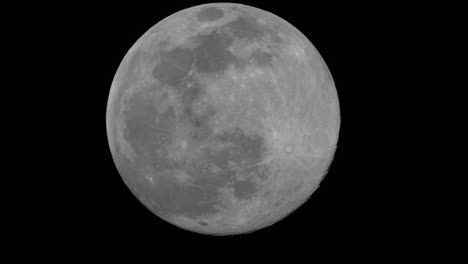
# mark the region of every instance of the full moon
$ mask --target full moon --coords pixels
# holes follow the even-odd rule
[[[246,5],[226,3],[215,3],[196,6],[175,13],[156,24],[138,39],[124,57],[114,77],[109,94],[106,117],[106,123],[109,146],[118,172],[135,197],[159,218],[183,229],[202,234],[223,235],[246,233],[267,227],[284,218],[308,200],[326,174],[333,158],[337,144],[340,124],[340,112],[337,92],[331,75],[324,61],[312,43],[295,27],[272,13]]]

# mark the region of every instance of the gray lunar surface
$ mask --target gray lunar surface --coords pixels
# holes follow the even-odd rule
[[[251,232],[268,226],[282,219],[303,204],[318,187],[332,161],[339,135],[340,119],[338,96],[329,70],[318,52],[308,39],[292,25],[272,13],[241,4],[220,3],[195,6],[176,13],[164,19],[148,30],[130,49],[122,61],[113,80],[108,101],[106,121],[109,145],[116,166],[123,180],[132,192],[146,207],[163,220],[184,229],[203,234],[222,235]]]

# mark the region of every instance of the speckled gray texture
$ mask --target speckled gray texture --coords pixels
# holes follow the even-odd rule
[[[317,187],[332,159],[338,136],[339,112],[336,90],[327,68],[317,51],[299,31],[273,14],[251,7],[235,4],[207,4],[183,10],[165,19],[149,30],[133,46],[123,60],[114,79],[109,98],[107,114],[107,127],[110,147],[119,173],[136,197],[152,211],[163,219],[188,230],[208,234],[230,234],[248,232],[267,226],[283,218],[303,203]]]

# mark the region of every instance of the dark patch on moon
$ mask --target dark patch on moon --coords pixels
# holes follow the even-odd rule
[[[242,160],[246,162],[259,161],[264,157],[262,155],[265,151],[265,140],[262,136],[258,135],[247,136],[241,129],[237,128],[232,132],[226,132],[222,134],[217,136],[217,138],[224,142],[231,142],[235,143],[231,150],[231,158],[238,160]]]
[[[224,11],[216,7],[207,7],[197,13],[197,20],[202,22],[215,21],[223,17],[224,15]]]
[[[184,78],[189,72],[191,68],[193,61],[193,55],[191,51],[185,48],[177,47],[170,51],[160,55],[160,60],[158,64],[153,68],[152,74],[154,78],[163,84],[166,84],[172,86],[176,86],[183,82]]]
[[[145,88],[128,99],[127,107],[125,108],[123,113],[126,126],[124,133],[124,138],[133,148],[137,153],[137,157],[142,157],[167,144],[164,140],[164,136],[168,136],[165,130],[170,130],[173,125],[172,121],[175,114],[172,108],[165,112],[159,122],[158,124],[155,117],[160,115],[156,109],[152,97],[147,93],[150,88]],[[164,130],[158,128],[163,125],[165,126]]]
[[[228,48],[234,40],[228,36],[222,35],[215,31],[207,35],[198,35],[194,41],[198,44],[196,48],[192,50],[195,60],[195,65],[199,73],[220,73],[224,71],[229,64],[235,64],[238,60],[228,49]]]
[[[185,112],[184,115],[187,119],[191,125],[192,129],[191,134],[191,139],[197,142],[202,142],[209,139],[213,132],[209,125],[209,121],[216,113],[213,107],[208,105],[206,111],[205,109],[202,113],[194,114],[192,110]],[[190,109],[192,108],[186,107]]]
[[[205,93],[205,90],[201,85],[199,81],[192,77],[188,77],[186,82],[179,86],[174,88],[177,91],[181,98],[181,103],[185,106],[190,106],[199,98]]]
[[[251,180],[241,180],[239,181],[235,181],[232,185],[234,189],[234,192],[235,196],[239,198],[244,200],[250,198],[257,190],[257,188],[256,183]]]
[[[271,64],[274,55],[272,53],[266,52],[258,49],[254,51],[253,51],[251,55],[251,57],[256,65],[261,66],[259,67],[264,67]]]
[[[266,31],[258,24],[254,17],[246,15],[242,15],[232,22],[226,24],[225,26],[231,34],[240,39],[246,39],[252,41],[256,39],[264,36]]]
[[[218,196],[217,190],[213,188],[207,188],[196,183],[181,183],[177,178],[176,173],[180,173],[179,169],[157,174],[158,180],[158,184],[155,188],[155,190],[149,193],[150,198],[161,206],[161,211],[167,215],[183,215],[189,217],[195,217],[217,212],[218,211],[215,206]],[[185,172],[192,177],[195,175],[191,175],[189,169]]]

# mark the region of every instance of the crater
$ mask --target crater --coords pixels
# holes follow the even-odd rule
[[[224,12],[220,8],[214,7],[207,7],[198,12],[196,16],[198,21],[202,22],[206,22],[215,21],[223,17],[224,16]]]

